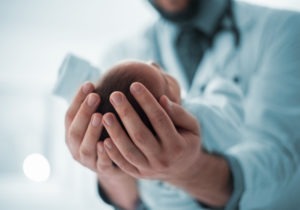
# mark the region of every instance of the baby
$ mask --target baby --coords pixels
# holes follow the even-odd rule
[[[166,95],[170,100],[176,103],[180,103],[180,88],[178,82],[171,76],[165,73],[156,63],[152,62],[147,63],[138,61],[124,61],[114,66],[106,72],[96,84],[95,92],[101,96],[101,102],[97,110],[98,113],[104,114],[108,112],[114,113],[122,126],[124,127],[121,121],[109,100],[110,95],[115,91],[119,91],[123,93],[136,111],[140,118],[151,131],[155,136],[155,132],[145,113],[131,94],[129,89],[131,84],[135,82],[139,82],[143,84],[153,95],[158,101],[162,95]],[[101,135],[99,140],[102,141],[109,137],[108,132],[104,129]]]

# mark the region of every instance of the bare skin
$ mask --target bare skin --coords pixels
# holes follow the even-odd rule
[[[164,8],[165,11],[171,13],[176,13],[181,11],[187,7],[190,1],[191,0],[154,0],[154,2],[162,8]]]
[[[94,171],[98,174],[100,184],[106,193],[114,203],[123,208],[130,208],[137,200],[136,180],[121,171],[120,168],[112,167],[112,161],[104,150],[103,143],[97,143],[97,138],[98,140],[103,127],[101,123],[102,119],[102,115],[98,113],[93,114],[96,108],[99,104],[100,100],[97,94],[90,94],[84,101],[84,97],[89,93],[95,89],[94,85],[87,82],[79,91],[68,111],[66,117],[66,131],[71,131],[66,134],[66,138],[67,144],[74,158],[82,164]],[[112,67],[112,68],[109,72],[113,75],[116,71],[123,72],[130,72],[130,74],[136,74],[140,77],[144,77],[151,83],[155,82],[156,84],[154,91],[158,94],[166,94],[176,103],[180,103],[180,87],[176,80],[171,76],[165,73],[156,63],[152,62],[124,61]],[[89,115],[93,113],[91,120],[90,124],[87,124],[89,120],[84,118]],[[86,134],[81,133],[86,129]],[[102,84],[100,80],[98,85]],[[79,111],[87,109],[85,111]],[[121,185],[117,183],[122,183]]]
[[[230,197],[232,189],[230,182],[230,171],[225,160],[218,157],[204,153],[201,149],[201,141],[199,125],[196,119],[188,113],[180,106],[170,101],[166,96],[162,96],[159,103],[155,100],[149,91],[140,83],[134,83],[131,87],[131,92],[147,114],[159,137],[154,137],[150,131],[145,127],[122,93],[116,92],[111,95],[111,101],[122,121],[129,135],[125,133],[116,119],[112,114],[105,114],[103,117],[104,125],[111,137],[111,138],[104,141],[105,149],[109,157],[125,172],[136,178],[153,179],[161,180],[172,184],[183,189],[201,201],[209,204],[213,206],[224,206]]]
[[[179,105],[169,100],[167,96],[162,96],[160,101],[155,100],[146,88],[139,83],[134,83],[131,88],[132,93],[143,109],[154,126],[159,138],[157,140],[137,117],[135,112],[127,101],[126,97],[119,92],[111,94],[111,101],[126,128],[129,136],[121,128],[114,115],[110,113],[103,115],[94,112],[101,101],[97,94],[92,93],[95,87],[92,83],[86,83],[81,87],[68,110],[65,119],[66,143],[74,159],[97,174],[100,184],[113,203],[127,210],[134,209],[135,204],[139,197],[136,182],[137,178],[159,179],[181,188],[200,201],[212,206],[220,207],[226,205],[232,193],[232,186],[230,169],[226,161],[220,157],[204,153],[201,147],[201,138],[200,127],[196,119],[188,113]],[[186,7],[187,0],[156,0],[165,11],[176,12]],[[104,125],[111,137],[103,142],[97,142]],[[113,161],[120,167],[113,167]]]
[[[105,151],[103,146],[103,142],[98,142],[101,131],[103,127],[102,120],[102,115],[98,113],[94,113],[101,100],[98,95],[92,92],[95,86],[91,83],[85,83],[79,90],[67,112],[65,117],[66,143],[74,159],[86,167],[92,170],[97,174],[100,184],[112,201],[115,204],[125,209],[132,209],[138,198],[138,194],[136,184],[136,179],[126,174],[119,168],[114,167],[111,160]]]
[[[130,138],[123,132],[114,115],[109,113],[104,116],[98,113],[93,113],[100,101],[99,95],[92,93],[93,87],[92,83],[87,83],[81,88],[66,115],[66,142],[74,158],[85,166],[95,171],[98,175],[100,183],[115,204],[126,209],[133,209],[138,197],[135,178],[155,178],[168,182],[183,189],[199,200],[213,206],[224,206],[232,194],[232,185],[230,181],[230,170],[225,160],[216,156],[202,153],[198,122],[180,106],[168,100],[166,96],[162,97],[159,104],[141,84],[137,83],[132,86],[132,93],[148,115],[159,135],[159,140],[155,138],[147,128],[136,118],[136,114],[122,94],[118,92],[112,94],[111,99],[129,134]],[[103,125],[105,126],[111,137],[103,142],[97,142]],[[112,162],[116,163],[120,168],[113,167]],[[120,96],[122,105],[117,103]],[[129,188],[132,193],[127,193]],[[140,91],[134,91],[136,87]]]

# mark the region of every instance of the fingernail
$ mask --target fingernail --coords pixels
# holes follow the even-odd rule
[[[111,96],[112,103],[117,106],[121,105],[123,100],[123,98],[121,94],[119,93],[113,93]]]
[[[92,121],[91,122],[92,126],[97,127],[99,126],[101,122],[101,118],[98,116],[93,116]]]
[[[141,94],[142,92],[142,88],[141,84],[137,83],[133,83],[131,86],[131,91],[135,94]]]
[[[88,105],[92,107],[93,106],[95,105],[97,101],[97,97],[93,95],[89,95],[88,98],[88,102],[87,100]]]
[[[108,140],[107,139],[104,143],[105,145],[108,149],[112,149],[112,143]]]
[[[112,126],[114,120],[112,116],[110,115],[105,115],[104,120],[104,124],[108,126]]]
[[[90,83],[87,83],[82,86],[82,90],[84,94],[88,94],[90,91],[91,93],[92,87]]]

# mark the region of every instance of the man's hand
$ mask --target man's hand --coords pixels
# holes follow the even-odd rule
[[[106,151],[111,159],[125,172],[137,178],[159,179],[171,182],[172,181],[184,179],[188,177],[188,171],[191,171],[197,161],[201,153],[199,127],[196,119],[192,116],[186,113],[181,108],[177,114],[178,117],[171,120],[166,112],[161,105],[166,106],[172,106],[168,109],[172,109],[175,104],[171,105],[169,101],[165,96],[161,98],[161,104],[157,102],[149,91],[141,83],[134,83],[131,87],[132,93],[138,102],[143,108],[154,128],[158,136],[153,135],[140,119],[125,97],[121,92],[116,92],[111,95],[110,100],[124,124],[129,136],[126,133],[118,122],[115,116],[111,113],[105,114],[103,118],[104,124],[111,138],[104,141]]]
[[[103,127],[102,122],[102,115],[95,112],[100,102],[100,98],[98,94],[93,93],[94,87],[92,83],[86,83],[80,88],[66,114],[65,121],[65,137],[66,143],[74,159],[86,167],[97,173],[101,186],[112,201],[119,206],[125,209],[132,209],[138,197],[136,185],[136,180],[132,177],[126,174],[119,168],[115,167],[104,149],[103,142],[98,142]]]
[[[227,164],[224,159],[204,153],[201,148],[201,144],[200,129],[197,120],[183,109],[180,105],[170,102],[166,96],[162,96],[158,103],[150,92],[140,83],[133,83],[130,88],[131,92],[146,114],[155,130],[157,135],[155,135],[145,126],[124,95],[120,92],[115,92],[111,95],[110,100],[123,123],[127,132],[125,132],[112,113],[108,113],[103,116],[103,123],[108,132],[111,137],[104,141],[104,147],[110,159],[114,162],[125,172],[136,178],[157,179],[165,181],[175,185],[183,189],[200,200],[209,204],[219,206],[223,206],[229,198],[231,192],[230,177],[230,172]]]
[[[66,113],[65,122],[65,137],[66,143],[74,159],[81,163],[83,165],[96,172],[97,170],[97,146],[98,138],[101,132],[102,128],[101,122],[102,118],[102,115],[98,113],[94,113],[96,109],[100,102],[100,98],[97,94],[93,93],[94,87],[92,83],[86,83],[80,88],[73,101]]]

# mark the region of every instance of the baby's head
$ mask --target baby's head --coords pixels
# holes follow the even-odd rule
[[[153,95],[158,101],[162,95],[166,95],[170,100],[176,103],[180,103],[180,88],[178,82],[174,78],[167,74],[156,64],[152,62],[147,63],[143,62],[135,61],[124,61],[114,66],[106,72],[96,84],[95,92],[101,96],[101,102],[97,110],[98,113],[104,114],[110,112],[115,114],[118,120],[121,124],[123,126],[116,112],[111,104],[109,100],[110,95],[115,91],[119,91],[123,93],[131,104],[141,119],[144,123],[153,133],[155,136],[155,132],[145,113],[131,94],[130,91],[130,85],[135,82],[139,82],[143,84]],[[101,141],[105,140],[109,135],[104,128],[100,138]]]

